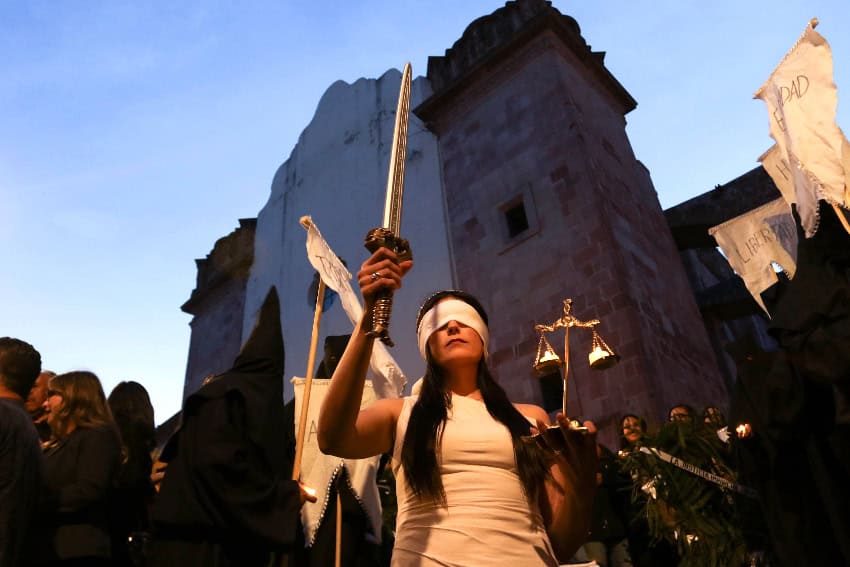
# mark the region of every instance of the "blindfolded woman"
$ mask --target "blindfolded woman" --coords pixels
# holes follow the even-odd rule
[[[370,311],[380,290],[397,290],[413,262],[397,262],[394,252],[381,248],[364,263],[358,275],[365,311],[335,372],[319,420],[318,442],[323,451],[344,458],[361,458],[391,452],[397,481],[398,515],[392,565],[555,565],[570,558],[588,532],[596,468],[595,427],[587,421],[588,434],[573,431],[563,414],[558,416],[558,427],[549,430],[547,413],[538,406],[511,403],[487,367],[489,334],[486,312],[476,298],[462,291],[450,290],[434,294],[421,306],[417,319],[417,341],[427,367],[418,396],[379,400],[360,411],[359,406],[373,342],[365,333],[371,326]],[[536,443],[528,435],[539,430],[541,434]]]

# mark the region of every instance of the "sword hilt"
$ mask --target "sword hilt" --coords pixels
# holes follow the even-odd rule
[[[377,295],[372,311],[372,329],[366,333],[367,336],[380,339],[385,344],[390,347],[395,345],[389,335],[389,323],[392,309],[393,297],[393,293],[388,290],[382,290]]]
[[[393,292],[389,290],[381,290],[376,295],[375,303],[372,309],[372,329],[366,332],[367,336],[380,339],[386,345],[392,347],[394,343],[389,335],[389,323],[392,310]],[[382,247],[392,250],[396,253],[399,262],[412,259],[412,254],[407,240],[397,236],[390,230],[386,228],[375,228],[368,232],[365,239],[365,247],[373,253]]]

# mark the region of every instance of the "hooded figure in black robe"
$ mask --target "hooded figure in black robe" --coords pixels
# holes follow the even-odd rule
[[[822,203],[818,233],[807,240],[798,228],[797,272],[793,280],[781,282],[768,302],[772,316],[769,331],[781,348],[776,352],[763,352],[751,341],[738,344],[738,381],[731,423],[751,423],[754,436],[737,442],[743,481],[758,488],[776,565],[850,565],[850,430],[850,240],[833,211]]]
[[[295,540],[302,494],[298,481],[291,480],[292,462],[282,441],[287,425],[284,413],[283,386],[284,355],[278,296],[273,287],[265,299],[256,326],[229,371],[215,377],[185,401],[180,426],[164,450],[162,459],[169,464],[152,514],[156,530],[153,557],[154,566],[265,566],[291,549]]]

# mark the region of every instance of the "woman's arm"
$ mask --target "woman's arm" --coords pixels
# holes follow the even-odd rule
[[[591,421],[584,422],[587,433],[569,429],[569,420],[559,413],[557,420],[560,427],[548,430],[543,435],[543,445],[551,457],[550,478],[540,496],[540,506],[550,539],[558,560],[567,561],[585,541],[588,535],[591,523],[593,498],[596,487],[597,458],[596,449],[596,428]],[[544,421],[538,419],[538,428],[541,432],[547,429]]]
[[[371,327],[371,314],[377,293],[382,290],[393,291],[400,288],[402,279],[412,266],[412,260],[398,263],[393,252],[385,248],[379,248],[362,266],[357,275],[364,301],[364,314],[354,330],[344,353],[334,373],[320,412],[318,427],[318,443],[323,452],[344,458],[363,458],[389,451],[392,447],[395,424],[403,402],[399,399],[378,400],[361,411],[360,404],[374,339],[365,334]]]

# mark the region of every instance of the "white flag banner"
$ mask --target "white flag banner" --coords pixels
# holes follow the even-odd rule
[[[330,379],[312,379],[302,458],[301,481],[317,491],[317,503],[305,502],[301,509],[302,523],[304,527],[305,540],[310,547],[314,543],[316,532],[323,521],[329,504],[329,489],[334,478],[345,468],[348,474],[351,489],[369,519],[372,530],[373,540],[379,544],[381,537],[382,511],[376,478],[381,455],[365,459],[343,459],[324,454],[319,448],[317,438],[317,427],[319,412],[330,383]],[[291,381],[294,387],[295,397],[295,430],[298,431],[305,383],[305,378],[293,377]],[[361,409],[372,403],[377,398],[370,382],[366,381],[361,402]]]
[[[794,277],[796,270],[797,236],[796,225],[789,206],[782,197],[758,208],[709,229],[709,234],[713,236],[723,251],[732,268],[743,280],[748,290],[761,308],[767,311],[759,294],[778,281],[772,262],[779,264],[790,278]]]
[[[778,146],[775,144],[763,154],[758,159],[781,193],[783,198],[789,206],[796,203],[796,197],[793,178],[793,173],[790,165]]]
[[[780,155],[789,164],[795,190],[797,208],[806,237],[812,237],[817,230],[818,218],[818,200],[823,199],[835,205],[845,205],[845,175],[842,163],[842,148],[844,137],[835,120],[837,104],[837,90],[833,80],[833,64],[831,50],[825,39],[813,29],[818,21],[812,20],[800,38],[783,59],[755,95],[766,103],[769,116],[770,134],[774,139]]]
[[[318,228],[309,216],[301,217],[301,223],[307,231],[307,254],[310,262],[327,286],[338,294],[343,308],[354,326],[362,316],[363,309],[350,283],[352,276],[323,238]],[[375,393],[380,398],[398,398],[404,390],[407,379],[383,343],[375,340],[370,361],[370,366],[374,375],[373,382]]]

